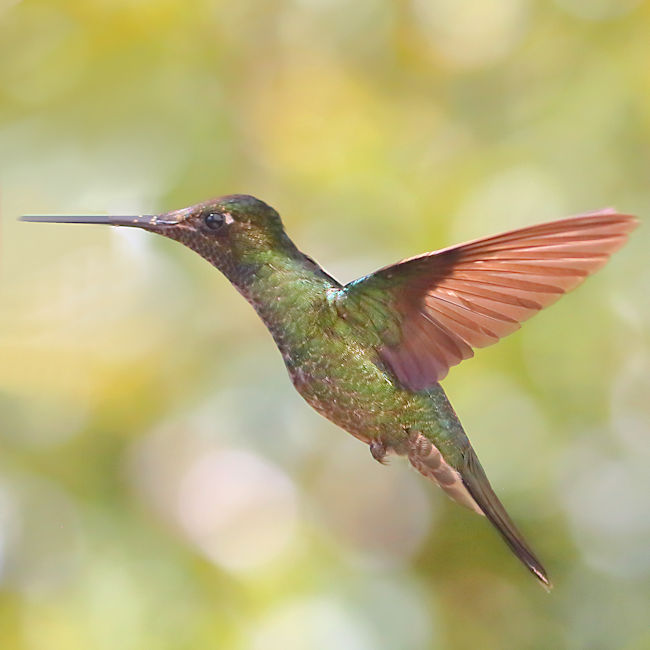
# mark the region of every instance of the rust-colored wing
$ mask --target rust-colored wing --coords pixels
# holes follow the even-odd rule
[[[422,390],[443,379],[450,367],[473,355],[473,348],[488,346],[519,328],[521,323],[578,285],[588,276],[604,265],[611,254],[624,244],[628,234],[638,223],[634,217],[606,210],[533,226],[474,241],[405,260],[344,286],[337,301],[341,314],[359,328],[372,330],[382,359],[402,384],[413,390]]]

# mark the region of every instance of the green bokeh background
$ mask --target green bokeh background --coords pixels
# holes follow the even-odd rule
[[[0,648],[34,650],[199,648],[279,650],[650,648],[650,367],[650,237],[645,223],[605,270],[505,341],[455,368],[444,383],[496,489],[550,571],[557,588],[547,596],[518,564],[485,521],[456,506],[399,460],[381,468],[361,444],[312,412],[293,391],[272,341],[250,308],[209,265],[176,244],[140,232],[17,223],[20,213],[147,213],[170,210],[222,193],[243,192],[260,196],[280,211],[294,240],[343,282],[403,257],[514,227],[612,205],[645,218],[650,210],[650,4],[636,0],[272,0],[267,2],[200,0],[0,0],[0,178],[2,225],[0,260]]]

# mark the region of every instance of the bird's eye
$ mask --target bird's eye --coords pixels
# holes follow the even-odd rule
[[[221,213],[217,212],[209,212],[203,216],[203,220],[205,224],[209,229],[214,230],[218,230],[224,225],[225,221],[225,215]]]

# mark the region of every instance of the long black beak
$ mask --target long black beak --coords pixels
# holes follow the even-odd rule
[[[100,224],[118,226],[125,226],[145,228],[155,228],[161,226],[168,226],[177,224],[179,220],[168,215],[149,215],[125,216],[77,215],[25,215],[20,218],[21,221],[47,223]]]

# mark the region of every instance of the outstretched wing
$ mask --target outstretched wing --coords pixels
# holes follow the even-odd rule
[[[443,379],[450,367],[473,355],[473,349],[490,345],[519,328],[521,323],[578,285],[589,275],[604,265],[611,254],[624,244],[628,234],[638,223],[634,217],[607,210],[511,231],[405,260],[346,285],[335,300],[342,316],[368,334],[370,330],[384,362],[404,386],[414,390],[422,390]]]

